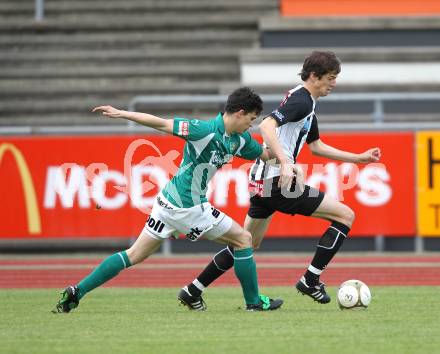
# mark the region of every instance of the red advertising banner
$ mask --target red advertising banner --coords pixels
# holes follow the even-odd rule
[[[156,194],[176,172],[179,165],[184,141],[172,136],[151,135],[147,136],[113,136],[9,137],[0,139],[0,193],[1,197],[0,212],[1,217],[0,238],[64,238],[87,237],[136,237],[143,227]],[[377,235],[415,236],[414,159],[414,138],[412,133],[360,134],[327,134],[322,138],[326,143],[345,150],[360,152],[377,145],[382,149],[383,158],[381,164],[359,165],[335,162],[312,157],[306,148],[302,151],[299,162],[304,165],[307,183],[319,187],[336,198],[341,199],[356,212],[356,220],[351,234],[356,236]],[[241,223],[244,219],[249,203],[247,175],[251,162],[236,158],[218,171],[212,182],[208,195],[211,203]],[[328,222],[317,219],[277,214],[273,220],[267,236],[287,237],[294,236],[316,236],[321,234]]]

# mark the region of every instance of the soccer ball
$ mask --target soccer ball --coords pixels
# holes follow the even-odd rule
[[[342,309],[361,308],[359,307],[367,308],[371,301],[371,292],[366,284],[359,280],[347,280],[340,285],[337,296],[338,303],[340,308]]]

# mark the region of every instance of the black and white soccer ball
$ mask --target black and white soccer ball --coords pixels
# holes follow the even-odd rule
[[[370,290],[367,285],[363,282],[359,280],[347,280],[340,285],[337,296],[337,300],[340,308],[343,309],[364,308],[368,307],[371,301],[371,294]]]

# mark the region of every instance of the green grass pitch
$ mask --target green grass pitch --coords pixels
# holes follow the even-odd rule
[[[246,312],[242,309],[241,290],[236,287],[212,287],[204,294],[209,309],[205,312],[191,312],[176,302],[177,289],[163,288],[105,288],[96,290],[85,297],[78,308],[69,314],[54,314],[50,312],[58,298],[58,290],[0,290],[0,353],[96,353],[100,354],[119,353],[180,353],[202,354],[217,353],[311,353],[315,354],[374,353],[440,353],[440,307],[438,299],[440,287],[371,287],[373,298],[369,309],[339,310],[335,300],[336,288],[328,288],[333,298],[330,304],[320,305],[286,287],[263,288],[262,292],[273,297],[282,297],[286,302],[280,311],[261,313]]]

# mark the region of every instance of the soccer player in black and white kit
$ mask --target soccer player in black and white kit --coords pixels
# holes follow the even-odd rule
[[[256,160],[250,171],[250,184],[251,190],[250,207],[243,227],[253,235],[253,247],[257,249],[260,245],[275,211],[293,215],[298,214],[320,218],[330,221],[331,223],[318,242],[315,254],[308,268],[296,284],[296,290],[322,304],[330,302],[330,298],[320,280],[320,276],[347,237],[355,217],[354,212],[346,205],[326,194],[305,184],[302,170],[296,163],[298,155],[305,142],[313,154],[340,161],[356,163],[366,163],[379,161],[381,153],[379,148],[373,148],[359,154],[339,150],[326,144],[320,139],[317,118],[315,114],[316,99],[329,94],[336,84],[336,78],[340,71],[340,62],[334,53],[315,51],[305,59],[300,75],[304,83],[290,90],[278,108],[266,117],[260,125],[261,132],[266,146],[270,147],[278,161],[271,164],[260,159]],[[200,301],[203,290],[216,279],[233,266],[233,249],[226,247],[214,256],[212,261],[193,282],[182,288],[178,296],[179,300],[191,309],[195,309],[190,304]]]

